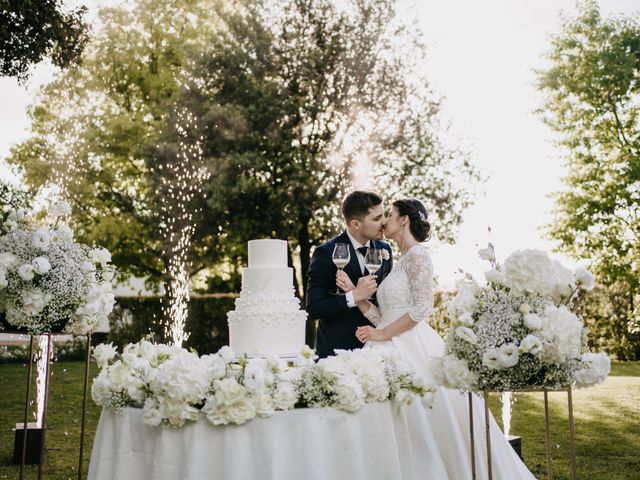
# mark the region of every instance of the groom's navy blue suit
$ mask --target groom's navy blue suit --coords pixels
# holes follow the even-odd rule
[[[344,243],[349,245],[350,253],[350,262],[344,269],[355,286],[363,274],[354,247],[345,231],[337,237],[317,247],[314,252],[308,272],[308,279],[306,297],[306,309],[310,318],[319,320],[316,339],[316,352],[319,357],[323,358],[334,354],[334,349],[353,349],[360,348],[364,345],[355,337],[357,327],[371,324],[364,316],[357,307],[349,308],[344,295],[334,295],[329,292],[336,290],[336,273],[337,269],[332,259],[333,250],[336,243]],[[392,266],[391,249],[387,243],[380,241],[370,241],[371,248],[386,249],[389,253],[389,260],[384,260],[380,269],[376,273],[378,285],[391,270]]]

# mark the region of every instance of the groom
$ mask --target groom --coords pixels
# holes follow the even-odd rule
[[[391,250],[388,244],[382,241],[385,222],[383,199],[377,193],[362,191],[354,191],[345,198],[342,205],[342,213],[347,226],[343,233],[319,246],[315,250],[309,267],[306,300],[306,309],[311,319],[319,319],[316,341],[316,352],[321,359],[334,354],[334,349],[353,349],[360,348],[364,345],[355,337],[357,327],[371,324],[360,311],[356,305],[358,301],[371,298],[380,283],[391,270],[392,266]],[[332,255],[336,243],[348,244],[350,253],[350,261],[344,269],[356,287],[345,295],[335,295],[337,267],[333,264]],[[384,260],[375,277],[370,277],[365,269],[364,258],[368,248],[385,249],[388,253],[388,260]]]

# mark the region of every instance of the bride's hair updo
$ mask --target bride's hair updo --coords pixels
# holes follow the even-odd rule
[[[397,208],[400,216],[408,216],[410,231],[416,240],[420,242],[424,242],[430,238],[430,234],[431,226],[427,219],[427,211],[423,204],[418,200],[414,199],[401,199],[393,202],[393,206]]]

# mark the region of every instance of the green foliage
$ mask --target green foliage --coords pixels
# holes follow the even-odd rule
[[[624,329],[631,323],[640,284],[640,132],[640,83],[637,78],[640,67],[640,22],[638,17],[602,19],[596,1],[581,2],[578,17],[565,20],[562,32],[554,37],[548,57],[551,67],[538,73],[539,88],[545,95],[544,105],[540,112],[545,122],[559,134],[559,144],[565,149],[568,174],[564,180],[567,189],[555,195],[556,205],[554,220],[548,226],[549,237],[559,241],[561,250],[576,258],[589,260],[600,282],[614,286],[616,291],[624,288],[628,300],[627,313],[618,318]]]
[[[233,309],[235,298],[231,296],[198,295],[191,297],[188,308],[188,316],[186,324],[186,330],[191,335],[183,347],[189,349],[194,349],[201,355],[215,352],[225,345],[229,344],[228,333],[227,312]],[[106,342],[112,342],[121,349],[127,344],[137,342],[143,338],[148,338],[154,341],[165,341],[163,328],[159,321],[162,317],[161,305],[162,297],[122,297],[117,299],[117,306],[110,318],[111,329]]]
[[[87,10],[84,6],[68,12],[61,10],[64,4],[63,0],[2,0],[0,6],[0,76],[10,76],[25,80],[31,67],[49,57],[54,65],[64,68],[77,62],[88,39],[88,27],[83,18]]]

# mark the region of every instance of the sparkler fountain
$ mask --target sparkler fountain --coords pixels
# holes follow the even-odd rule
[[[161,205],[161,228],[165,242],[164,253],[168,260],[167,272],[170,279],[167,287],[168,305],[163,306],[164,318],[170,320],[165,331],[173,344],[180,346],[188,339],[185,329],[190,295],[189,282],[189,273],[191,265],[189,253],[195,229],[193,218],[200,210],[192,205],[193,198],[202,193],[202,185],[209,177],[209,173],[202,165],[202,140],[195,117],[184,108],[179,111],[175,127],[179,137],[179,149],[175,160],[159,167],[162,171],[161,182],[166,201]]]

